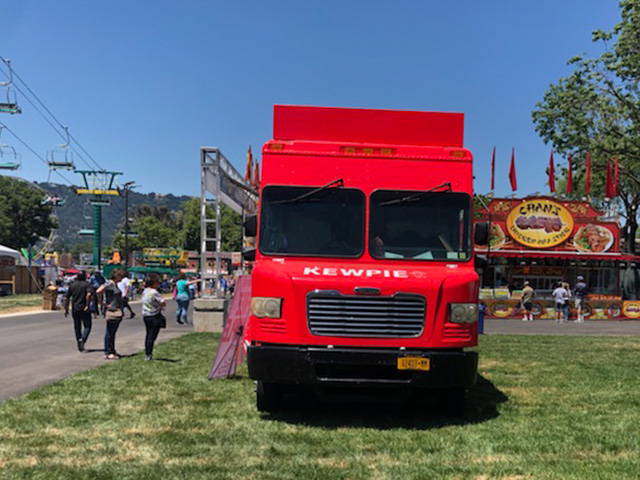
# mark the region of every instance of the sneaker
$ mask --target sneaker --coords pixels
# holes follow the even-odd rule
[[[144,359],[145,361],[149,361],[153,360],[153,359],[152,355],[145,355]]]
[[[137,315],[133,312],[132,312],[129,318],[132,319]]]

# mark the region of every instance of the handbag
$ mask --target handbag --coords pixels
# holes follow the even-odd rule
[[[166,328],[166,318],[162,313],[158,313],[156,316],[156,318],[157,326],[160,328]]]

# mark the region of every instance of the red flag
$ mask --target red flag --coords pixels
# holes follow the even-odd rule
[[[605,190],[605,197],[612,198],[613,198],[613,184],[611,176],[611,167],[610,160],[607,160],[607,169],[606,173]]]
[[[253,163],[251,147],[250,145],[247,154],[247,160],[245,174],[244,178],[245,182],[250,182],[251,184],[253,172]]]
[[[509,173],[509,178],[511,185],[512,191],[516,191],[517,189],[517,181],[515,163],[515,158],[514,154],[515,150],[516,149],[512,148],[512,153],[510,166]]]
[[[569,153],[568,160],[567,180],[566,187],[566,192],[568,193],[572,193],[573,189],[573,185],[572,164],[572,157]]]
[[[549,161],[548,172],[548,181],[550,192],[555,192],[555,169],[554,162],[553,151],[551,151]]]
[[[494,192],[495,186],[495,160],[496,148],[495,145],[492,152],[491,165],[491,186],[490,190]]]
[[[585,184],[585,193],[589,195],[591,188],[591,157],[590,152],[587,152],[586,157],[586,163]]]
[[[613,186],[612,190],[614,196],[618,196],[619,192],[619,163],[618,158],[614,158],[614,167]]]

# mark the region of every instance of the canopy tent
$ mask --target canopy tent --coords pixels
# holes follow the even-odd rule
[[[15,259],[15,265],[28,265],[28,261],[21,255],[19,251],[10,248],[2,245],[0,245],[0,256],[6,256],[11,257]]]

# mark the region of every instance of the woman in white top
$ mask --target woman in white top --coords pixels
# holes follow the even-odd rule
[[[155,273],[150,273],[145,280],[145,288],[142,295],[142,314],[146,329],[145,346],[145,360],[152,360],[153,349],[155,341],[159,333],[160,329],[166,327],[166,319],[162,313],[162,310],[165,306],[165,301],[160,294],[158,290],[161,282],[159,275]]]

